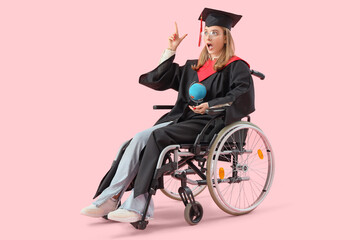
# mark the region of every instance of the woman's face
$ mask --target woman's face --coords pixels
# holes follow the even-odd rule
[[[205,27],[204,34],[203,32],[204,38],[204,42],[206,46],[207,50],[211,57],[213,59],[220,56],[221,53],[225,43],[226,43],[226,36],[224,35],[224,31],[222,27],[216,26],[212,26],[210,27]]]

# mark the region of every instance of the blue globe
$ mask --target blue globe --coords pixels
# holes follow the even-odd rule
[[[192,100],[196,102],[196,101],[200,101],[205,98],[206,94],[206,88],[203,84],[199,83],[195,83],[191,85],[189,89],[189,95],[191,99]]]

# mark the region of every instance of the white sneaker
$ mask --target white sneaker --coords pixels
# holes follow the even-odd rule
[[[97,218],[102,217],[115,210],[117,205],[117,201],[111,198],[104,203],[98,207],[97,207],[93,204],[89,205],[91,206],[86,207],[81,210],[81,214],[91,217],[93,217]]]
[[[119,209],[116,210],[109,213],[108,215],[108,219],[121,222],[130,222],[130,223],[139,221],[140,219],[141,221],[141,215],[133,211],[131,211],[124,209],[119,208]]]

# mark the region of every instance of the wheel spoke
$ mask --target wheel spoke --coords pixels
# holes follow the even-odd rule
[[[232,185],[232,188],[230,196],[229,195],[230,201],[230,205],[232,200],[232,195],[234,188],[235,184],[229,184]]]
[[[250,186],[253,199],[252,203],[253,201],[254,203],[257,197],[257,195],[253,187],[251,182],[249,182],[249,184]]]
[[[257,173],[265,175],[268,173],[258,170],[260,169],[251,168],[251,171],[257,172]]]

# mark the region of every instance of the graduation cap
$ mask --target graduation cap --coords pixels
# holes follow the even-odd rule
[[[209,27],[214,26],[221,26],[231,30],[231,28],[235,26],[242,16],[240,15],[235,14],[218,10],[208,8],[204,8],[198,20],[200,20],[201,21],[200,30],[199,45],[200,47],[201,39],[202,25],[202,21],[206,21],[205,22],[205,26]]]

